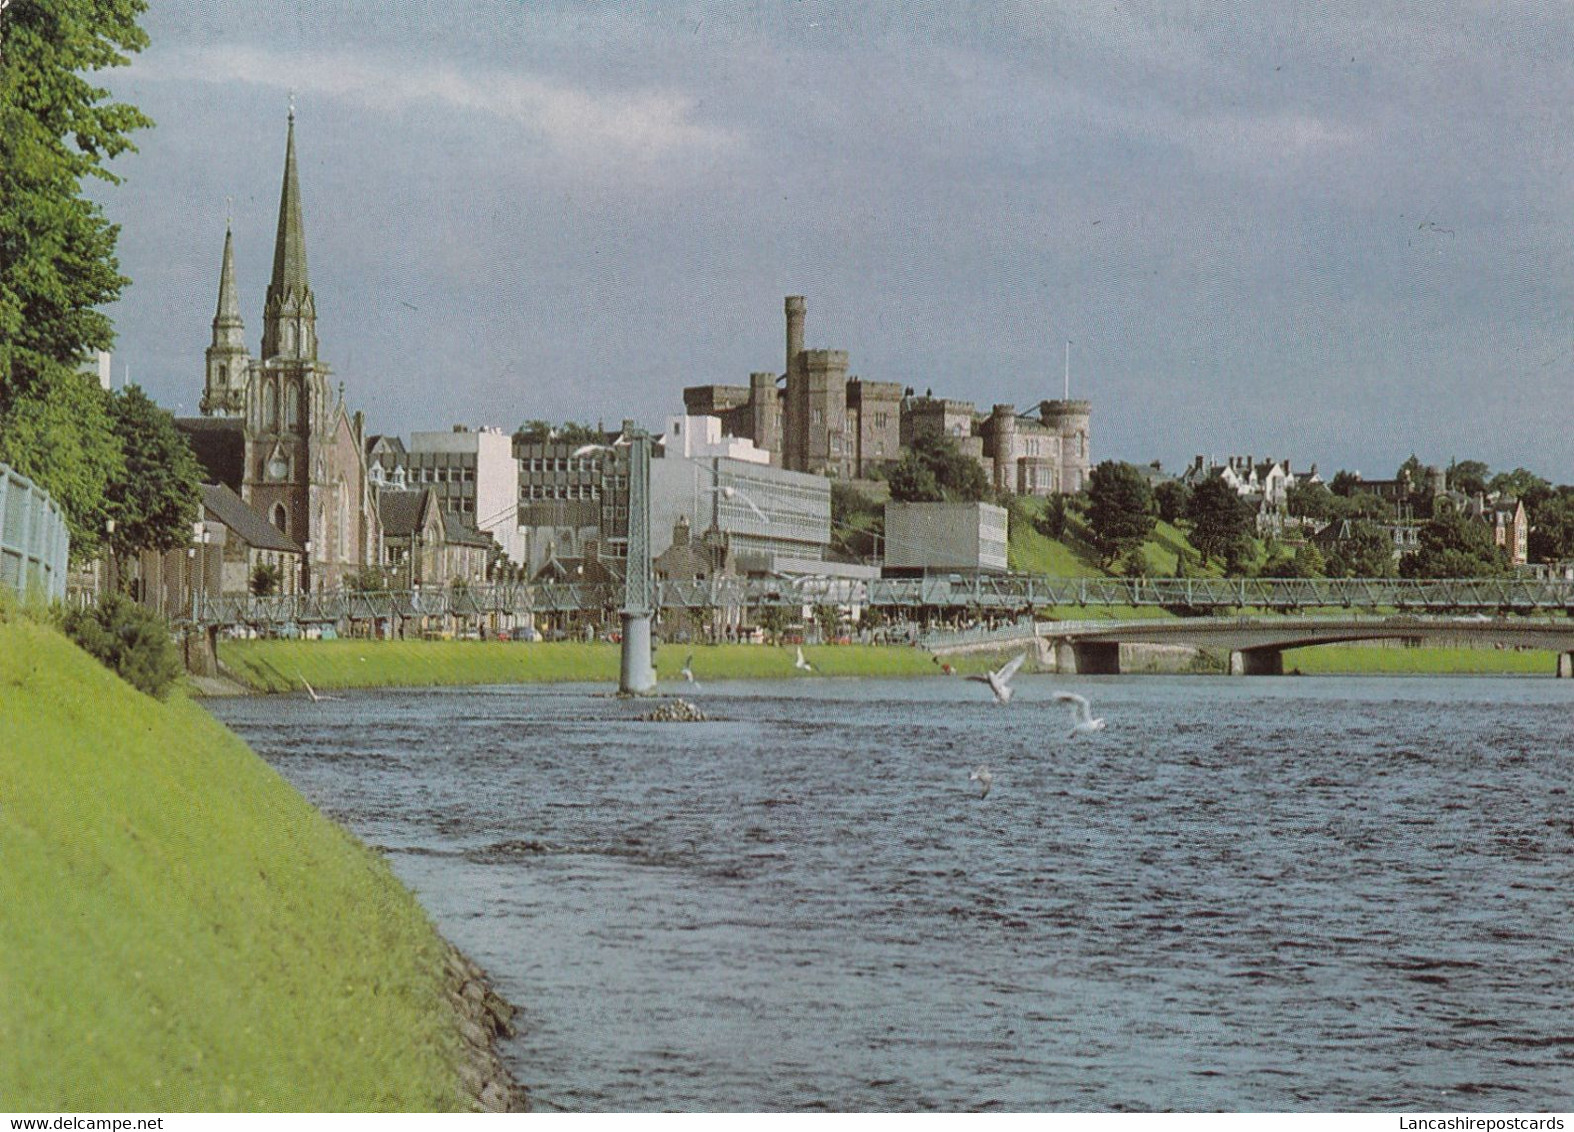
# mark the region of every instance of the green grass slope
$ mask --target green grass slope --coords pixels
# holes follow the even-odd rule
[[[540,643],[476,641],[251,640],[222,642],[219,657],[232,674],[255,691],[301,692],[303,679],[317,689],[371,687],[500,684],[564,681],[617,684],[621,649],[614,644],[566,642]],[[697,680],[803,677],[814,674],[795,669],[795,649],[750,645],[700,645],[668,644],[657,649],[656,669],[664,691],[681,692],[680,669],[692,653]],[[940,669],[928,652],[906,646],[805,646],[804,652],[821,676],[890,677],[936,675]],[[983,671],[987,658],[952,660],[963,671]]]
[[[1283,659],[1286,672],[1297,671],[1306,675],[1407,674],[1446,675],[1505,674],[1554,676],[1557,669],[1557,653],[1553,651],[1454,647],[1392,648],[1326,645],[1284,651]]]
[[[228,731],[188,700],[160,703],[131,689],[49,628],[0,616],[0,1074],[0,1108],[74,1111],[291,1110],[444,1110],[463,1107],[456,1070],[459,1045],[443,991],[443,945],[424,913],[378,857],[320,814]]]

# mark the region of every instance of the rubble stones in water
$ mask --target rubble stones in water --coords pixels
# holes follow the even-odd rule
[[[702,722],[709,718],[692,702],[679,698],[662,705],[641,717],[646,721],[667,722]]]
[[[446,959],[447,997],[457,1016],[464,1051],[457,1071],[469,1100],[479,1112],[529,1112],[529,1095],[511,1076],[500,1060],[495,1047],[499,1039],[515,1035],[512,1019],[516,1009],[491,988],[483,971],[451,946]]]

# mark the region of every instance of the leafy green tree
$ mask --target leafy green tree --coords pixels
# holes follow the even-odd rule
[[[184,436],[175,428],[173,416],[153,403],[138,386],[132,385],[110,398],[110,421],[122,448],[123,465],[107,484],[108,517],[116,523],[108,543],[117,554],[128,555],[144,550],[163,551],[187,545],[200,512],[201,468]]]
[[[767,635],[767,640],[772,643],[779,643],[786,630],[793,622],[792,615],[786,607],[777,605],[767,605],[760,609],[758,623]]]
[[[1153,490],[1155,504],[1157,508],[1159,518],[1168,523],[1173,524],[1185,517],[1191,496],[1191,490],[1184,482],[1173,479],[1160,482]]]
[[[1540,503],[1531,517],[1532,526],[1529,535],[1529,555],[1534,561],[1552,562],[1574,558],[1574,487],[1558,487],[1553,493]]]
[[[100,389],[95,378],[78,373],[63,373],[46,394],[17,397],[0,420],[0,459],[39,483],[61,507],[70,534],[72,559],[80,561],[92,559],[101,548],[110,512],[106,492],[110,482],[123,474],[124,458],[111,424],[109,396]]]
[[[1472,495],[1485,492],[1490,467],[1484,462],[1476,460],[1453,461],[1447,471],[1446,480],[1448,489]]]
[[[951,501],[974,502],[986,499],[992,493],[988,477],[977,461],[963,453],[955,439],[936,430],[928,430],[916,436],[890,471],[891,498],[899,502]]]
[[[1405,555],[1400,564],[1400,575],[1413,578],[1456,578],[1504,576],[1513,572],[1508,557],[1497,545],[1487,524],[1457,512],[1451,511],[1434,518],[1420,529],[1418,549]]]
[[[839,634],[841,619],[839,611],[835,605],[817,605],[814,610],[815,621],[822,641],[828,642],[834,640]]]
[[[1528,511],[1534,512],[1540,504],[1553,495],[1553,488],[1548,481],[1522,467],[1518,467],[1511,472],[1502,472],[1493,476],[1487,484],[1488,491],[1515,498],[1524,503]]]
[[[282,579],[282,573],[278,566],[268,563],[259,563],[252,571],[249,580],[249,587],[252,594],[261,597],[270,596],[278,592]]]
[[[1287,579],[1305,579],[1322,577],[1326,575],[1327,567],[1324,557],[1314,544],[1307,542],[1298,547],[1293,554],[1287,554],[1270,563],[1263,571],[1263,577]]]
[[[112,324],[100,308],[116,300],[126,283],[114,254],[118,230],[81,191],[85,177],[117,184],[106,163],[131,147],[129,134],[152,123],[132,106],[109,101],[109,92],[88,80],[88,73],[123,64],[148,41],[135,20],[146,9],[142,0],[51,0],[14,3],[0,12],[0,302],[0,457],[41,484],[62,506],[78,557],[95,552],[103,526],[102,491],[118,459],[102,402],[88,392],[78,369],[93,352],[113,346]]]
[[[1344,470],[1339,470],[1328,485],[1333,495],[1348,497],[1360,488],[1361,478],[1359,474]]]
[[[589,444],[606,444],[606,435],[604,429],[581,422],[568,421],[556,426],[545,420],[533,419],[525,422],[513,433],[512,440],[521,443],[542,444],[554,442],[579,446]]]
[[[1314,482],[1300,481],[1288,487],[1286,494],[1286,509],[1290,515],[1306,518],[1319,522],[1326,522],[1335,517],[1335,497],[1326,484]]]
[[[1325,574],[1330,577],[1391,577],[1395,571],[1393,535],[1371,520],[1355,519],[1349,522],[1347,535],[1331,548],[1326,555]]]
[[[1194,488],[1187,515],[1192,524],[1191,541],[1203,557],[1203,565],[1214,559],[1222,560],[1232,572],[1244,564],[1244,559],[1249,556],[1250,532],[1254,519],[1250,505],[1220,476],[1205,480]]]
[[[883,507],[851,483],[837,480],[831,483],[831,546],[834,551],[854,560],[877,555],[884,532]]]
[[[1408,458],[1397,470],[1395,476],[1395,480],[1402,480],[1408,477],[1412,489],[1418,491],[1425,489],[1427,482],[1426,467],[1414,452]]]
[[[1106,565],[1137,550],[1152,532],[1156,521],[1152,491],[1141,471],[1129,463],[1107,460],[1092,469],[1088,482],[1090,540]]]

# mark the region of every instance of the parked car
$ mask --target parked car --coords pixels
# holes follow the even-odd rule
[[[532,626],[525,625],[514,628],[511,633],[512,641],[537,642],[541,640],[541,634]]]

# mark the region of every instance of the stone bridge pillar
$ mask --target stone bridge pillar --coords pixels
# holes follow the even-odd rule
[[[1556,675],[1560,678],[1569,678],[1574,677],[1574,653],[1566,652],[1558,653]]]
[[[1256,649],[1232,650],[1230,654],[1230,675],[1237,676],[1284,675],[1283,652],[1276,648],[1260,648]]]
[[[1114,642],[1079,642],[1064,638],[1055,645],[1056,672],[1064,674],[1099,675],[1120,675],[1120,645]]]
[[[202,627],[198,626],[187,631],[182,642],[185,667],[191,675],[204,677],[216,677],[218,673],[217,652],[218,626]]]

